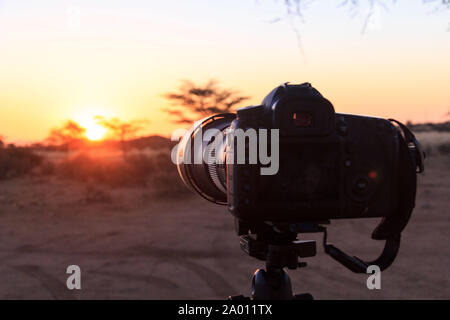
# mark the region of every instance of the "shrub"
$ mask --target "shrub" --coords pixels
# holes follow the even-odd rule
[[[31,149],[27,148],[21,148],[11,145],[6,148],[0,148],[0,179],[5,179],[19,177],[30,173],[41,164],[43,160],[42,157],[34,153]]]
[[[86,201],[90,203],[95,202],[106,202],[111,201],[109,195],[102,192],[98,192],[100,185],[104,185],[112,187],[148,187],[148,194],[156,197],[175,198],[188,193],[189,192],[182,182],[178,175],[176,167],[171,161],[170,152],[166,151],[155,152],[149,155],[143,153],[130,155],[125,159],[121,158],[109,159],[93,157],[87,154],[82,153],[70,158],[65,159],[57,165],[56,171],[58,175],[62,177],[79,181],[87,184],[88,188],[86,195]]]
[[[59,175],[63,177],[83,182],[90,183],[90,182],[106,184],[112,186],[119,186],[132,184],[132,174],[128,169],[128,168],[123,162],[115,161],[109,161],[95,158],[83,153],[62,161],[59,165],[57,170]]]
[[[156,153],[150,156],[145,154],[130,155],[125,159],[119,159],[111,160],[93,157],[87,154],[82,153],[62,161],[57,168],[57,174],[63,177],[89,183],[99,183],[111,186],[147,186],[150,181],[155,187],[155,177],[162,177],[157,179],[163,179],[160,181],[175,180],[177,177],[176,166],[171,163],[170,158],[170,154],[163,153]]]

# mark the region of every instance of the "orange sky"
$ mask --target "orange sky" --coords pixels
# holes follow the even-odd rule
[[[50,129],[68,119],[83,121],[92,116],[118,117],[125,120],[144,118],[150,120],[147,132],[168,135],[175,127],[161,110],[168,104],[161,95],[176,88],[182,78],[204,83],[211,78],[218,79],[224,86],[241,90],[243,94],[253,96],[248,104],[257,104],[274,87],[283,82],[310,82],[333,103],[337,111],[398,118],[403,121],[443,121],[450,110],[450,32],[446,32],[449,18],[447,13],[430,13],[433,8],[424,6],[418,1],[399,1],[386,12],[380,8],[363,36],[361,30],[366,12],[364,8],[352,19],[347,9],[338,8],[335,1],[317,1],[304,10],[305,24],[294,22],[301,30],[303,55],[299,50],[296,37],[289,22],[267,23],[284,12],[281,3],[272,1],[241,1],[213,2],[204,0],[178,1],[40,1],[38,5],[27,1],[0,1],[0,134],[10,141],[37,141],[45,137]]]

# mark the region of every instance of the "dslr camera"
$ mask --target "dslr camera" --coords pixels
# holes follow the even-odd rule
[[[283,244],[291,247],[298,233],[325,232],[325,251],[345,266],[355,272],[364,272],[368,264],[358,258],[349,256],[335,247],[326,243],[325,225],[332,219],[382,218],[381,222],[372,234],[373,239],[387,241],[383,254],[375,261],[383,270],[391,264],[398,250],[401,232],[408,222],[415,204],[417,174],[424,170],[424,156],[419,143],[409,129],[399,121],[350,114],[336,113],[332,104],[308,83],[293,85],[286,83],[276,88],[265,97],[261,105],[239,109],[236,114],[219,114],[198,121],[185,134],[178,145],[176,158],[179,174],[186,185],[204,198],[218,204],[227,205],[229,211],[235,218],[236,231],[241,238],[241,247],[250,255],[263,260],[276,256],[270,253],[270,246]],[[303,243],[303,250],[308,251],[308,246]],[[315,254],[315,247],[309,254]],[[283,268],[290,265],[282,263]]]

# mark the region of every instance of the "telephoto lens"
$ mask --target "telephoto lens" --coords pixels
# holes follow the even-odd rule
[[[182,179],[186,186],[206,199],[212,202],[223,205],[227,205],[227,188],[225,158],[226,135],[226,131],[230,126],[232,121],[236,118],[236,114],[218,114],[198,121],[185,133],[178,145],[177,154],[177,163],[178,171]],[[210,148],[212,142],[219,148]]]

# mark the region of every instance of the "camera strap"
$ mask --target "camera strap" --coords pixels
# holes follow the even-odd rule
[[[386,269],[392,264],[396,257],[399,250],[401,237],[400,233],[393,237],[387,240],[386,241],[383,251],[379,257],[375,260],[370,262],[363,261],[363,260],[355,256],[351,256],[331,244],[324,243],[325,252],[338,262],[350,270],[356,273],[367,273],[369,266],[374,265],[378,266],[382,272]]]

